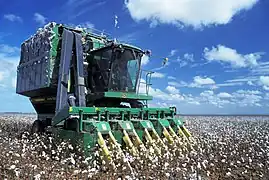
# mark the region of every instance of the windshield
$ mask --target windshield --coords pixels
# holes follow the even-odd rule
[[[109,76],[109,70],[111,61],[112,51],[111,49],[107,49],[103,50],[92,52],[89,58],[88,71],[88,82],[89,86],[88,87],[90,88],[91,92],[104,92],[107,86],[108,86]]]
[[[113,61],[111,75],[111,79],[109,89],[114,91],[118,91],[135,92],[136,90],[137,81],[139,73],[140,62],[140,58],[138,55],[138,53],[130,49],[125,49],[123,52],[117,51],[115,60]]]

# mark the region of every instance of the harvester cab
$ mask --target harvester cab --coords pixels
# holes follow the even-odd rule
[[[112,159],[110,147],[116,147],[118,152],[128,151],[133,155],[138,155],[142,148],[146,150],[148,145],[154,147],[154,152],[158,154],[167,149],[167,145],[190,139],[191,135],[185,127],[181,118],[177,116],[176,107],[160,108],[154,108],[148,107],[148,103],[153,97],[149,95],[150,77],[153,72],[145,72],[146,80],[142,82],[141,58],[149,53],[131,45],[116,42],[105,37],[86,30],[75,29],[61,24],[49,23],[43,29],[39,29],[37,33],[21,44],[21,57],[17,72],[17,93],[29,97],[31,102],[37,113],[38,118],[33,124],[32,133],[44,132],[49,130],[58,137],[62,139],[68,139],[80,145],[86,154],[90,154],[97,144],[105,158]],[[140,93],[143,88],[146,93]]]
[[[140,101],[151,99],[151,97],[147,96],[143,96],[139,97],[137,94],[140,71],[141,58],[144,53],[139,49],[135,48],[122,44],[117,44],[113,41],[112,43],[94,51],[89,52],[89,56],[87,58],[87,64],[86,87],[88,91],[87,95],[87,106],[110,107],[123,107],[121,104],[123,100],[127,103],[129,103],[131,107],[139,107],[143,105]]]

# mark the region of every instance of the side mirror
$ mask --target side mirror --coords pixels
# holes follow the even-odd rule
[[[147,50],[143,52],[145,53],[144,54],[149,57],[153,54],[152,53],[151,50]]]

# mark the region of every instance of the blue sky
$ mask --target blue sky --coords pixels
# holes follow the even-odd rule
[[[145,49],[151,49],[153,56],[149,59],[143,58],[143,69],[152,70],[156,72],[153,76],[150,92],[155,98],[151,105],[161,107],[176,105],[180,113],[219,113],[228,114],[241,113],[245,114],[250,113],[269,114],[269,68],[268,55],[269,25],[268,21],[269,13],[269,2],[265,0],[228,0],[224,1],[206,0],[164,0],[135,0],[123,1],[74,0],[42,1],[35,3],[29,0],[19,1],[12,0],[6,1],[1,0],[0,5],[0,100],[5,103],[0,105],[0,111],[17,111],[30,112],[34,111],[28,99],[15,93],[16,77],[16,67],[19,60],[21,43],[50,21],[97,29],[105,32],[122,41],[131,43]],[[162,60],[165,56],[169,58],[168,65],[162,68]]]

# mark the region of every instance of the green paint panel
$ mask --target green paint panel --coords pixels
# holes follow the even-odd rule
[[[103,134],[108,134],[109,130],[110,132],[111,130],[109,123],[104,121],[99,121],[89,120],[91,121],[87,120],[83,120],[82,123],[83,121],[83,128],[82,126],[83,131],[89,132],[98,131],[96,132],[101,132]]]
[[[166,119],[160,119],[159,122],[163,127],[169,127],[170,125],[168,120]]]
[[[109,123],[111,127],[112,131],[112,133],[116,139],[118,143],[122,144],[123,142],[123,130],[126,130],[128,132],[132,132],[134,129],[134,127],[131,121],[124,121],[114,120],[110,120]]]
[[[155,129],[159,136],[162,136],[163,128],[166,127],[166,128],[170,126],[170,124],[168,120],[166,119],[159,119],[153,118],[149,120],[152,122],[152,123]]]
[[[120,114],[121,111],[129,112],[132,114],[137,114],[141,112],[142,111],[147,112],[151,114],[157,114],[158,112],[162,112],[168,114],[170,114],[174,111],[172,111],[168,108],[115,108],[93,107],[72,107],[69,111],[70,114],[78,114],[80,110],[84,112],[82,113],[89,114],[97,114],[97,112],[103,113],[108,112],[110,113],[108,114]]]
[[[168,118],[169,123],[170,121],[171,126],[172,124],[176,126],[182,126],[183,124],[182,118],[173,118],[175,119],[171,118]]]
[[[53,128],[52,130],[53,134],[57,136],[59,140],[66,140],[70,141],[73,145],[73,146],[77,146],[83,148],[85,155],[88,156],[92,155],[93,148],[96,146],[98,138],[96,132],[91,133],[81,133],[69,130],[65,130],[61,128]]]
[[[130,131],[134,129],[134,127],[131,121],[118,121],[119,124],[121,128],[125,130]]]
[[[183,124],[182,118],[176,117],[174,118],[169,118],[168,120],[172,128],[176,133],[178,129],[178,125],[180,128]]]
[[[151,121],[147,120],[132,120],[132,122],[134,126],[134,128],[140,139],[143,141],[145,133],[145,129],[148,129],[150,132],[153,128],[154,130],[154,127]]]
[[[133,125],[134,123],[134,128],[137,129],[150,129],[154,128],[152,122],[148,120],[132,120]]]
[[[95,122],[95,126],[97,130],[98,131],[104,133],[106,132],[107,134],[110,130],[111,132],[111,130],[110,126],[108,122]]]
[[[118,143],[122,145],[124,143],[123,138],[123,132],[120,130],[113,130],[113,133],[112,133],[117,141]]]
[[[130,121],[114,120],[110,120],[109,123],[111,127],[112,131],[119,130],[133,131],[134,129],[133,123]]]
[[[133,93],[118,92],[108,91],[110,92],[105,92],[104,95],[104,97],[117,98],[130,99],[145,100],[152,100],[153,98],[152,96],[144,95]]]

